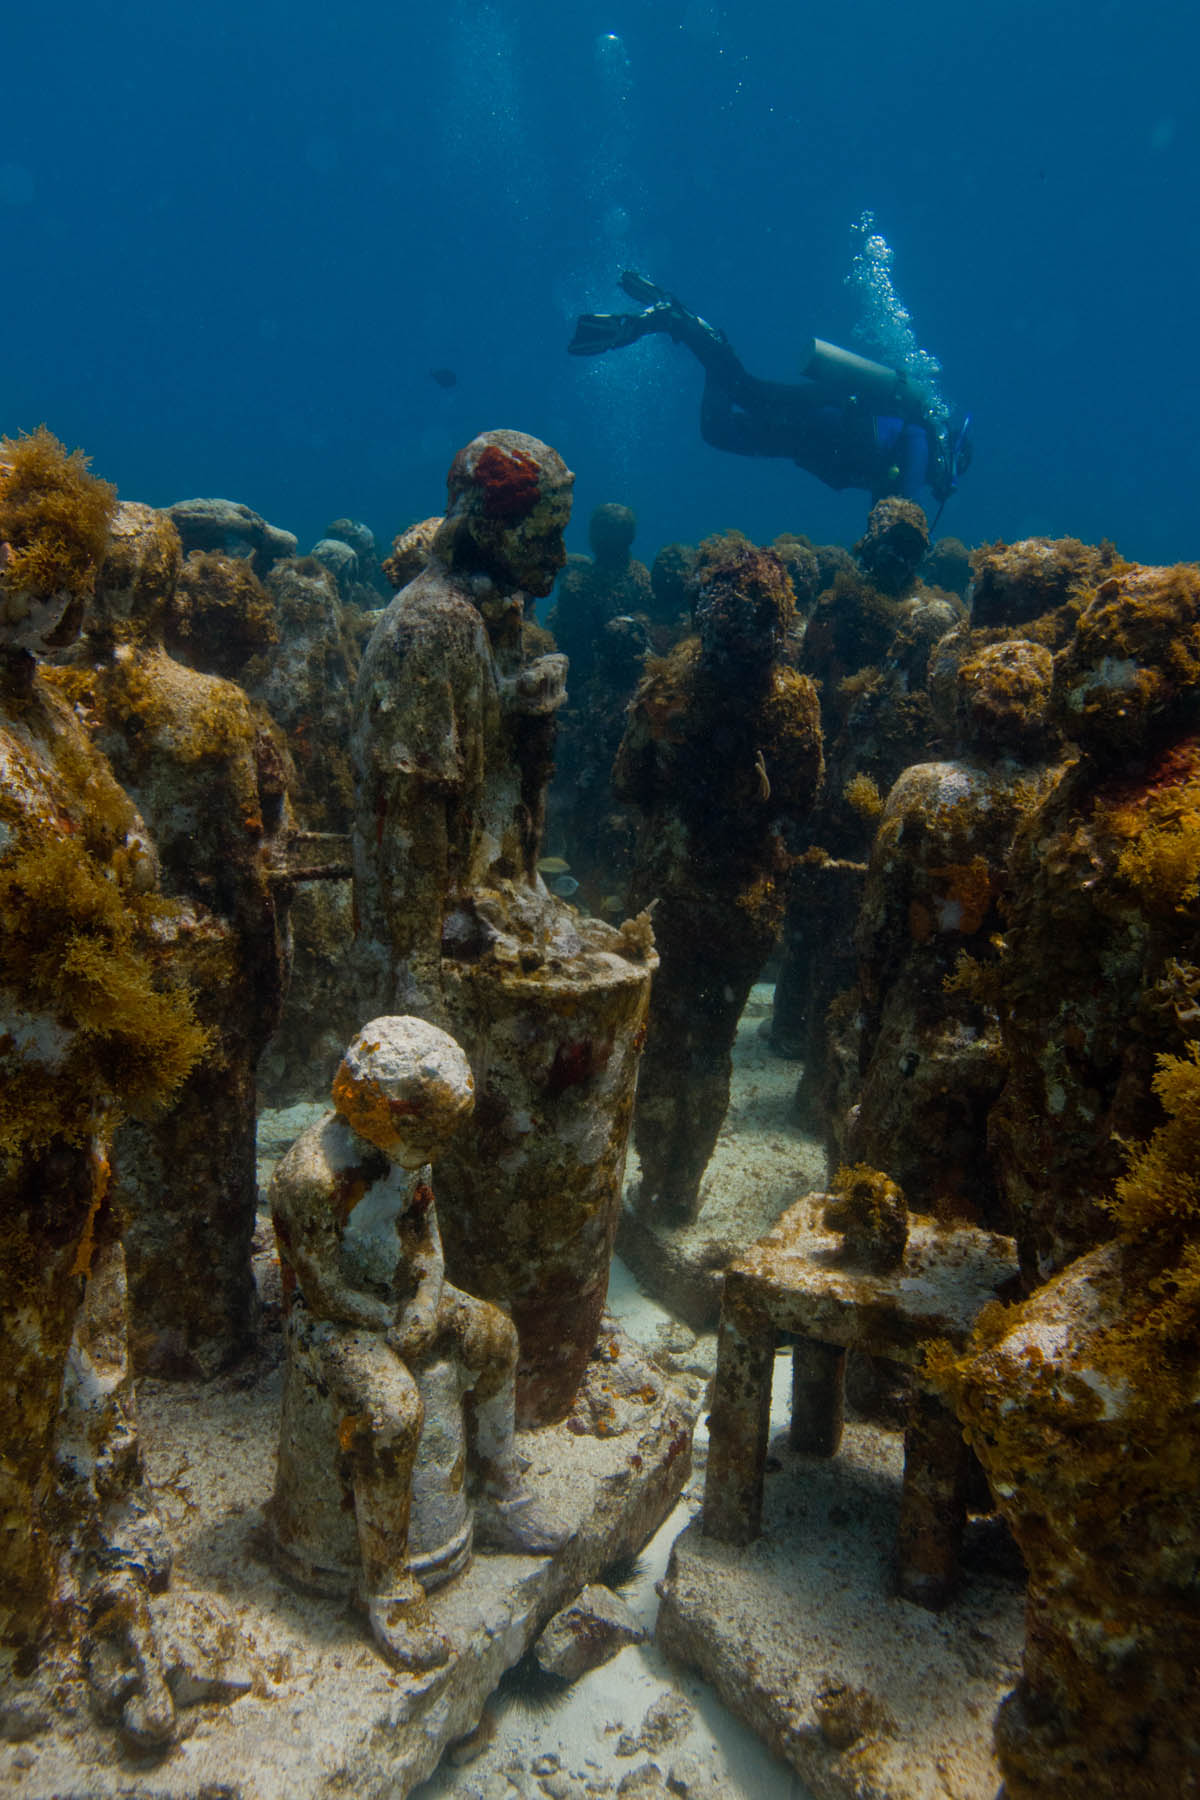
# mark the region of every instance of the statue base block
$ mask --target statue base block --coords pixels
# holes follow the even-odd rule
[[[27,1684],[30,1729],[16,1742],[0,1742],[0,1788],[36,1800],[104,1800],[136,1791],[163,1800],[196,1800],[220,1794],[243,1800],[318,1800],[351,1794],[401,1800],[437,1766],[444,1749],[478,1725],[484,1703],[552,1617],[615,1561],[640,1550],[672,1510],[690,1472],[694,1411],[685,1396],[606,1318],[574,1408],[562,1424],[517,1436],[527,1484],[538,1498],[576,1528],[573,1540],[551,1558],[477,1553],[465,1573],[429,1597],[435,1625],[454,1645],[449,1663],[426,1676],[412,1676],[390,1666],[374,1646],[365,1616],[348,1603],[304,1595],[288,1585],[272,1562],[261,1510],[273,1488],[282,1367],[267,1360],[206,1385],[142,1382],[139,1393],[141,1431],[152,1485],[176,1551],[170,1590],[150,1601],[182,1731],[167,1753],[150,1759],[126,1753],[113,1731],[94,1722],[82,1677],[46,1667]]]
[[[791,1450],[784,1432],[771,1443],[761,1537],[743,1547],[702,1535],[698,1520],[676,1540],[663,1589],[656,1634],[659,1646],[674,1663],[695,1670],[713,1687],[726,1706],[798,1773],[814,1800],[994,1800],[1002,1781],[991,1742],[994,1711],[1019,1674],[1023,1636],[1024,1579],[1017,1552],[997,1518],[971,1519],[963,1545],[960,1589],[945,1610],[935,1614],[898,1596],[895,1587],[895,1549],[903,1467],[903,1438],[871,1424],[848,1422],[838,1457],[826,1458]]]

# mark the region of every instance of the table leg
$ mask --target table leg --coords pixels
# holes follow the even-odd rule
[[[966,1515],[966,1491],[969,1454],[958,1419],[931,1393],[914,1380],[905,1440],[905,1458],[898,1543],[899,1555],[899,1591],[904,1598],[936,1611],[945,1606],[954,1592]]]
[[[802,1337],[794,1344],[792,1364],[792,1406],[789,1440],[792,1449],[819,1456],[833,1456],[839,1448],[844,1421],[844,1376],[846,1353],[845,1348]]]
[[[727,1273],[722,1304],[713,1403],[709,1421],[709,1443],[702,1528],[706,1534],[735,1543],[746,1543],[760,1535],[764,1472],[768,1438],[776,1334],[768,1316],[740,1292],[737,1278]]]

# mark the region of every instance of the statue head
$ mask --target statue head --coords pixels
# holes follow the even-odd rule
[[[589,522],[589,543],[596,562],[606,568],[621,569],[629,562],[631,548],[636,532],[636,516],[629,507],[618,503],[605,503],[595,508]]]
[[[767,668],[778,653],[794,614],[794,594],[786,571],[779,557],[734,535],[708,540],[702,548],[696,572],[697,589],[692,616],[706,662],[731,674]]]
[[[352,1040],[334,1078],[332,1096],[337,1112],[354,1131],[404,1168],[415,1169],[434,1159],[446,1147],[474,1106],[474,1081],[465,1054],[450,1035],[419,1017],[386,1015],[370,1021]]]
[[[476,436],[455,458],[448,476],[448,510],[434,543],[434,556],[457,573],[485,575],[501,591],[519,590],[535,598],[549,594],[565,559],[564,531],[569,520],[574,477],[557,453],[542,441],[517,431],[495,430]]]

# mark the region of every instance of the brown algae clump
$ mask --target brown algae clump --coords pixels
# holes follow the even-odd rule
[[[89,458],[79,449],[69,453],[44,425],[26,436],[0,439],[0,541],[10,547],[3,582],[10,594],[30,594],[40,597],[62,593],[82,602],[92,595],[96,571],[104,555],[116,504],[116,488],[89,473]]]
[[[0,1153],[11,1158],[44,1147],[56,1138],[80,1144],[96,1130],[101,1117],[148,1116],[166,1104],[208,1046],[208,1035],[195,1018],[190,993],[162,986],[147,948],[154,925],[178,909],[158,896],[123,891],[79,844],[53,837],[19,847],[0,866],[0,980],[32,1023],[43,1020],[42,1036],[52,1047],[53,1062],[32,1055],[11,1030],[0,1037]]]
[[[847,1261],[882,1274],[902,1264],[908,1236],[908,1210],[901,1188],[883,1173],[863,1163],[839,1167],[833,1179],[832,1198],[823,1211],[826,1227],[843,1232]]]
[[[1128,1323],[1123,1335],[1128,1353],[1143,1361],[1146,1374],[1181,1364],[1194,1368],[1200,1331],[1200,1043],[1191,1042],[1186,1056],[1160,1055],[1153,1086],[1167,1116],[1148,1142],[1132,1151],[1126,1174],[1118,1179],[1110,1208],[1129,1251],[1129,1274],[1137,1273],[1142,1294],[1138,1304],[1131,1291]]]
[[[883,800],[876,782],[870,775],[860,771],[848,779],[843,788],[843,799],[865,822],[877,819],[883,811]]]

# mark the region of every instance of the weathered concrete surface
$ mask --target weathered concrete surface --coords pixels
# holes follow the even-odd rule
[[[995,1800],[1001,1777],[992,1749],[992,1720],[997,1704],[1020,1666],[1023,1584],[1015,1555],[992,1520],[968,1526],[959,1596],[937,1616],[893,1595],[893,1567],[903,1454],[900,1435],[850,1422],[838,1457],[830,1461],[793,1452],[782,1435],[771,1446],[779,1467],[767,1480],[763,1538],[742,1549],[704,1536],[693,1523],[674,1546],[658,1623],[658,1642],[670,1658],[701,1673],[725,1704],[801,1775],[817,1800]]]
[[[680,1393],[623,1335],[605,1327],[573,1413],[562,1425],[518,1436],[535,1493],[578,1528],[576,1538],[553,1559],[477,1555],[469,1571],[430,1600],[437,1624],[455,1644],[450,1663],[431,1677],[409,1678],[393,1670],[372,1646],[365,1618],[346,1606],[297,1594],[284,1584],[264,1556],[260,1509],[271,1492],[280,1400],[278,1367],[248,1380],[244,1370],[208,1385],[143,1383],[140,1397],[150,1473],[177,1548],[172,1591],[154,1602],[165,1639],[181,1645],[192,1730],[166,1758],[135,1765],[90,1720],[81,1683],[58,1689],[71,1713],[21,1742],[0,1742],[0,1790],[35,1800],[91,1800],[133,1794],[167,1800],[317,1800],[350,1794],[357,1800],[400,1800],[435,1767],[446,1745],[472,1730],[503,1672],[520,1658],[550,1618],[612,1562],[643,1544],[674,1506],[690,1469],[692,1412]]]

